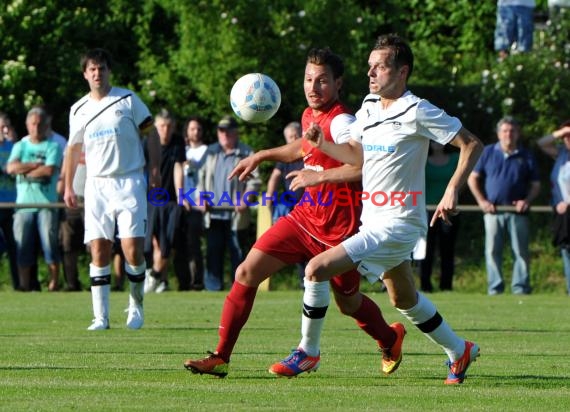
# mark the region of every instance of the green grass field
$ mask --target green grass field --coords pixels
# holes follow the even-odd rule
[[[277,379],[266,371],[270,364],[286,355],[299,339],[301,291],[260,292],[251,317],[236,346],[228,377],[224,379],[190,374],[181,366],[185,358],[201,356],[206,350],[216,348],[218,319],[225,293],[187,293],[171,292],[146,296],[146,326],[137,332],[125,329],[127,293],[113,293],[111,299],[111,330],[101,332],[86,332],[91,319],[90,293],[0,293],[0,411],[120,411],[124,410],[165,411],[332,411],[564,411],[570,409],[570,298],[564,295],[497,296],[492,298],[482,294],[442,293],[431,295],[438,308],[458,333],[481,344],[481,357],[472,366],[464,385],[449,387],[442,384],[446,374],[443,352],[404,320],[409,332],[404,344],[404,360],[395,375],[386,378],[379,373],[379,355],[372,340],[357,328],[352,319],[342,316],[333,305],[329,310],[322,340],[322,362],[318,372],[292,379]],[[369,295],[378,302],[390,322],[403,319],[389,304],[385,293]]]

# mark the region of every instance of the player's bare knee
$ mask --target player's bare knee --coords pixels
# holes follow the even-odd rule
[[[235,280],[242,284],[252,287],[257,287],[269,274],[260,275],[256,270],[255,267],[248,263],[247,259],[239,265],[236,270],[235,276]]]
[[[243,284],[247,279],[247,271],[245,267],[244,268],[244,263],[241,263],[236,269],[235,276],[235,280],[238,281]]]

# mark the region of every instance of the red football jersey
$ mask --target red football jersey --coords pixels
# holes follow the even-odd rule
[[[357,192],[362,190],[361,182],[344,182],[342,183],[327,183],[307,188],[298,203],[287,217],[292,219],[311,235],[321,241],[334,246],[353,234],[357,233],[361,211],[361,205],[354,201]],[[330,130],[331,121],[338,115],[351,112],[341,103],[337,101],[328,112],[315,116],[310,108],[305,109],[302,118],[302,129],[307,130],[311,123],[317,123],[322,128],[326,140],[334,143]],[[332,158],[313,146],[303,138],[302,145],[304,167],[316,171],[321,171],[338,167],[344,164]]]

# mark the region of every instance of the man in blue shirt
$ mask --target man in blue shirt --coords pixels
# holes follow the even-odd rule
[[[529,222],[528,213],[531,203],[538,195],[540,191],[539,171],[533,154],[519,144],[520,134],[520,125],[513,117],[504,117],[497,124],[498,142],[486,146],[483,153],[468,180],[468,184],[479,206],[484,213],[485,239],[485,253],[488,281],[488,295],[496,295],[504,292],[504,284],[502,270],[502,259],[505,231],[509,233],[514,261],[511,290],[513,294],[527,294],[531,293],[529,271]]]

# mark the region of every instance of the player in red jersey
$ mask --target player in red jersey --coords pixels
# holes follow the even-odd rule
[[[345,165],[326,155],[303,138],[279,147],[261,151],[241,161],[230,175],[245,179],[264,160],[287,162],[303,159],[305,169],[292,172],[291,190],[305,187],[305,191],[299,202],[289,214],[281,218],[255,243],[244,261],[237,269],[234,283],[224,302],[219,328],[219,339],[216,351],[202,359],[184,361],[184,366],[194,373],[207,374],[223,377],[227,375],[231,355],[240,332],[251,312],[257,289],[261,282],[287,265],[303,262],[338,244],[358,231],[361,208],[349,202],[335,202],[334,195],[342,191],[353,198],[361,189],[361,171],[349,165]],[[340,144],[348,139],[347,128],[354,118],[339,100],[344,65],[341,59],[328,48],[311,50],[308,55],[304,80],[304,88],[308,106],[302,117],[303,130],[307,130],[314,122],[323,129],[327,140]],[[330,281],[337,304],[341,312],[355,319],[359,327],[376,340],[383,354],[382,371],[388,375],[396,370],[401,360],[401,348],[405,330],[401,322],[390,326],[385,321],[378,306],[359,291],[360,274],[355,270],[334,276]],[[304,296],[301,342],[288,358],[271,366],[269,372],[282,376],[292,376],[316,370],[320,361],[320,337],[326,311],[318,310],[322,305],[312,296]]]

